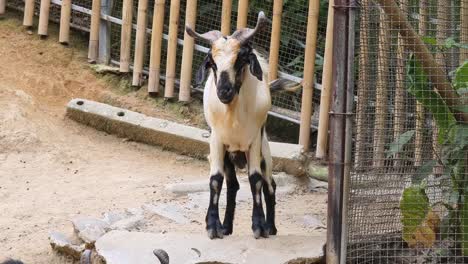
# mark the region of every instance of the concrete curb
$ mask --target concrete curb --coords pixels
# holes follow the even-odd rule
[[[105,132],[128,138],[132,140],[149,144],[161,146],[166,149],[182,154],[205,159],[209,151],[209,132],[205,130],[157,118],[147,116],[139,113],[97,102],[79,98],[74,98],[67,105],[67,116],[71,119]],[[286,143],[270,142],[270,146],[273,158],[274,168],[275,171],[283,171],[289,174],[300,176],[305,175],[306,171],[305,167],[306,160],[299,145]]]

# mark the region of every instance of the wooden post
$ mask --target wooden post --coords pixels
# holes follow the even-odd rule
[[[41,0],[40,7],[39,22],[38,29],[38,33],[41,37],[45,38],[48,34],[48,28],[49,18],[50,4],[51,0]]]
[[[71,5],[71,0],[63,0],[62,2],[61,9],[60,24],[59,39],[59,43],[66,45],[67,45],[69,41],[70,31],[70,25]]]
[[[91,19],[90,34],[88,52],[88,60],[90,63],[94,63],[98,60],[99,40],[100,17],[101,11],[101,0],[93,0],[92,3],[92,10]]]
[[[281,22],[283,6],[283,0],[274,0],[273,10],[272,27],[270,47],[269,63],[270,67],[269,78],[269,82],[277,79],[278,66],[279,54],[280,43],[281,31]]]
[[[121,37],[120,60],[120,72],[130,72],[130,62],[131,44],[132,22],[132,18],[133,0],[123,0],[122,19]]]
[[[23,22],[23,26],[29,28],[33,26],[34,19],[33,21],[34,15],[34,10],[35,0],[25,0],[24,15]]]
[[[370,0],[362,0],[361,5],[362,7],[360,11],[360,41],[359,45],[360,49],[359,56],[359,66],[358,79],[357,94],[358,100],[356,110],[356,123],[355,164],[358,169],[362,169],[364,165],[364,161],[369,158],[365,156],[369,153],[366,151],[367,135],[368,129],[366,126],[371,124],[367,119],[366,109],[369,101],[369,60],[369,43],[370,29],[369,31],[370,23]]]
[[[322,85],[320,107],[317,142],[316,155],[317,158],[322,159],[327,155],[328,143],[329,119],[330,102],[331,98],[332,80],[332,69],[333,47],[333,31],[334,9],[334,0],[329,0],[327,23],[326,36],[325,47],[324,62],[322,78]]]
[[[314,80],[314,72],[316,52],[317,29],[318,25],[319,7],[319,0],[309,0],[308,22],[307,27],[306,44],[305,53],[304,70],[303,89],[300,125],[299,144],[302,145],[304,151],[307,151],[309,147],[311,118],[312,112],[312,103]]]
[[[461,0],[460,21],[460,42],[464,44],[468,44],[468,0]],[[461,64],[468,60],[468,49],[460,49],[460,54],[459,63]]]
[[[165,98],[174,98],[174,92],[176,68],[176,58],[177,42],[177,38],[179,19],[180,0],[172,0],[170,7],[169,30],[169,34],[168,41],[166,69],[166,74],[165,95],[164,93]]]
[[[137,26],[135,47],[134,64],[132,86],[141,86],[142,84],[143,69],[145,49],[146,37],[147,18],[147,14],[148,0],[139,0],[138,5],[137,22]]]
[[[223,0],[222,5],[222,10],[221,19],[222,17],[221,26],[221,33],[225,36],[229,35],[231,30],[231,22],[232,4],[232,0]]]
[[[179,95],[179,101],[185,102],[189,102],[191,97],[191,86],[192,68],[194,45],[194,39],[185,32],[184,35],[184,39],[182,59],[181,72],[180,86]],[[197,0],[191,0],[187,2],[185,23],[190,26],[194,29],[196,22]]]
[[[6,0],[0,0],[0,17],[4,15],[5,14],[6,6]]]
[[[249,4],[249,0],[239,0],[238,7],[237,27],[237,29],[244,28],[247,26],[248,8]]]
[[[395,141],[404,132],[405,126],[404,124],[406,120],[405,109],[405,71],[406,67],[405,60],[404,44],[402,38],[400,34],[398,34],[397,44],[396,63],[396,76],[394,107],[394,116],[393,137]],[[396,162],[393,164],[398,171],[401,167],[401,154],[396,152],[395,157]],[[407,0],[400,0],[400,7],[403,12],[407,12]],[[421,3],[426,0],[421,0],[420,3]],[[421,15],[420,18],[421,21]]]
[[[419,166],[422,164],[423,152],[422,154],[423,148],[423,131],[425,118],[424,117],[424,110],[423,106],[420,102],[416,102],[416,113],[415,136],[415,142],[414,146],[415,158],[415,166]],[[428,10],[428,0],[420,0],[419,7],[419,35],[422,37],[426,36],[427,32]],[[399,37],[399,45],[404,45],[400,35]],[[403,86],[402,89],[405,89],[404,84],[400,84]],[[401,80],[402,83],[405,80]],[[406,11],[405,9],[401,11]],[[402,67],[404,68],[404,63]],[[401,74],[404,76],[404,73]]]
[[[388,93],[387,88],[389,64],[390,44],[390,31],[387,16],[383,10],[380,11],[379,32],[377,70],[377,77],[375,101],[375,113],[373,145],[373,165],[378,170],[383,168],[385,160],[385,123],[387,115],[387,102],[388,100],[387,95]]]
[[[165,0],[155,0],[151,38],[150,64],[148,86],[148,93],[151,95],[155,95],[159,92],[160,69],[161,53],[163,30],[164,22]]]
[[[98,59],[99,63],[109,65],[111,58],[111,32],[112,22],[105,20],[104,21],[101,17],[101,21],[99,26],[98,49]],[[113,4],[113,0],[101,0],[101,15],[105,16],[107,15],[111,15],[111,12]]]

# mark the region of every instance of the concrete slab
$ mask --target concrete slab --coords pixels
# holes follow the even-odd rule
[[[67,116],[76,121],[106,132],[128,138],[132,140],[160,146],[179,153],[199,158],[205,158],[209,152],[209,132],[205,130],[165,120],[147,116],[139,113],[97,102],[84,99],[77,98],[71,100],[67,106]],[[305,174],[305,158],[302,154],[301,146],[293,144],[270,142],[271,149],[274,162],[274,170],[279,171],[284,171],[292,175],[301,176]]]
[[[152,263],[158,263],[157,259],[152,252],[156,249],[162,249],[168,253],[171,264],[218,263],[266,263],[273,264],[296,263],[317,263],[323,256],[322,248],[325,242],[325,236],[274,236],[267,239],[256,240],[251,236],[230,236],[220,240],[211,240],[201,234],[193,234],[171,233],[161,234],[120,231],[111,231],[99,239],[96,243],[97,252],[107,264]]]

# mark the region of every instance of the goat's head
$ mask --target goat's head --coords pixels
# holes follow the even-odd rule
[[[218,98],[222,103],[227,104],[231,103],[239,91],[245,76],[246,65],[249,65],[249,69],[252,75],[262,82],[263,73],[259,62],[254,52],[250,42],[253,38],[266,24],[266,18],[263,12],[260,12],[258,18],[256,27],[254,29],[246,28],[236,30],[231,36],[223,36],[221,32],[216,30],[210,31],[200,35],[186,24],[186,32],[194,38],[198,38],[211,44],[210,50],[205,58],[196,75],[196,83],[199,84],[206,78],[207,72],[211,69],[214,75],[214,80],[216,84]]]

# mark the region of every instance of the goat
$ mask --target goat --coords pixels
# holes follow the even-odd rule
[[[253,199],[252,224],[254,238],[265,237],[278,234],[275,224],[275,200],[276,184],[272,177],[272,158],[265,128],[265,124],[271,104],[270,86],[268,82],[269,72],[268,62],[252,46],[252,39],[266,24],[266,16],[260,11],[255,29],[245,28],[239,29],[229,36],[223,36],[220,31],[215,30],[200,34],[194,31],[190,26],[186,25],[186,31],[189,36],[209,42],[211,47],[202,64],[196,74],[196,83],[200,84],[206,79],[203,99],[205,118],[211,130],[209,159],[210,167],[210,197],[209,206],[206,217],[206,229],[210,239],[219,238],[232,234],[237,192],[239,188],[239,183],[236,176],[235,167],[243,169],[246,165]],[[224,178],[227,186],[227,203],[223,224],[220,220],[218,204]],[[263,210],[262,199],[262,189],[266,205],[266,218]],[[278,81],[274,82],[275,90],[285,83]]]

